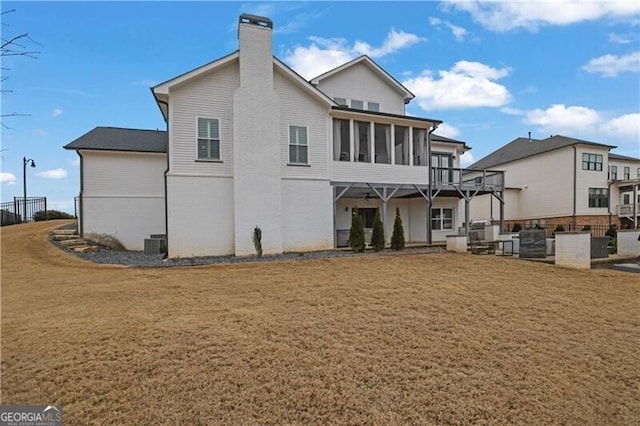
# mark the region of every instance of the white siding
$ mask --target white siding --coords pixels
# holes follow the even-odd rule
[[[328,181],[319,181],[284,179],[282,183],[283,241],[284,251],[302,251],[325,250],[333,248],[333,208],[332,189]]]
[[[333,161],[332,166],[332,181],[341,182],[349,182],[353,181],[358,182],[381,183],[404,184],[428,184],[428,180],[429,176],[427,167],[419,166],[414,166],[370,163]]]
[[[233,214],[233,183],[232,178],[202,177],[168,176],[167,181],[168,198],[170,202],[168,213],[168,240],[170,257],[186,257],[212,255],[230,255],[234,253]],[[247,232],[246,239],[251,239],[251,234]]]
[[[576,163],[577,173],[576,198],[577,199],[576,214],[580,216],[585,215],[604,215],[608,214],[608,208],[590,208],[588,203],[589,197],[589,188],[608,188],[607,163],[608,149],[595,146],[578,146]],[[582,170],[582,153],[588,153],[599,154],[603,156],[603,171],[596,171]],[[573,190],[570,187],[565,196],[570,199],[573,193]],[[573,181],[571,177],[566,184],[572,185]],[[566,164],[572,165],[572,160]],[[569,210],[568,214],[572,214],[572,210]],[[621,173],[622,169],[617,172]]]
[[[151,234],[165,234],[164,171],[166,167],[166,155],[162,154],[96,151],[82,151],[83,165],[83,188],[81,212],[83,232],[110,235],[118,239],[128,250],[140,250],[144,249],[144,240]]]
[[[274,85],[280,101],[280,130],[281,174],[283,178],[303,178],[328,179],[328,161],[330,141],[328,137],[329,132],[328,107],[311,98],[274,67]],[[302,126],[307,128],[309,167],[301,166],[288,166],[289,160],[289,126]]]
[[[497,198],[489,194],[484,194],[472,198],[470,205],[470,221],[490,220],[497,221],[500,219],[500,203]],[[519,197],[521,190],[517,189],[506,189],[504,193],[504,220],[515,220],[520,219],[520,213],[518,209]]]
[[[227,177],[232,175],[233,141],[233,131],[232,110],[233,94],[239,85],[238,61],[234,61],[221,68],[171,89],[169,113],[170,117],[169,138],[170,168],[173,174],[222,176]],[[197,117],[220,119],[220,148],[221,162],[203,162],[197,161]]]
[[[332,98],[336,97],[349,99],[353,99],[370,102],[376,102],[380,104],[380,111],[388,113],[401,114],[405,114],[403,94],[382,79],[383,78],[366,65],[359,63],[321,80],[318,88]]]

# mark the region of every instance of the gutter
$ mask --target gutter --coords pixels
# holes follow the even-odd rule
[[[577,145],[572,145],[574,152],[574,158],[573,189],[573,204],[572,225],[575,230],[577,222],[576,214],[577,210]]]

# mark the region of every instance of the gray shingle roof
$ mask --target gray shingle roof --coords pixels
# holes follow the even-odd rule
[[[469,150],[472,148],[465,143],[465,142],[446,137],[438,135],[432,132],[431,136],[431,140],[437,142],[443,142],[448,143],[459,144],[463,145],[465,150]]]
[[[166,131],[154,130],[131,129],[110,127],[97,127],[63,147],[66,149],[75,150],[83,149],[94,150],[121,151],[166,153],[167,149],[168,135]]]
[[[623,160],[640,162],[640,159],[638,158],[631,157],[613,153],[609,153],[608,158],[609,156],[609,159]]]
[[[555,135],[541,140],[525,138],[518,138],[483,158],[470,166],[468,168],[477,169],[488,169],[506,163],[518,160],[554,150],[575,145],[591,145],[609,149],[616,148],[614,146],[572,138],[559,135]]]

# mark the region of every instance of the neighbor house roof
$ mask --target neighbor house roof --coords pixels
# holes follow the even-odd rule
[[[465,142],[442,136],[441,136],[434,133],[431,136],[431,141],[434,142],[442,142],[447,143],[458,144],[463,145],[463,150],[466,151],[471,149],[472,148],[465,143]]]
[[[310,80],[312,84],[317,85],[324,79],[334,75],[346,69],[361,63],[367,66],[382,78],[390,85],[403,94],[405,103],[409,103],[416,96],[390,74],[366,55],[363,55],[326,72]]]
[[[521,137],[516,139],[473,164],[468,168],[479,169],[488,169],[496,166],[551,151],[576,145],[589,145],[609,149],[616,148],[614,146],[593,142],[557,135],[542,140],[525,138]]]
[[[609,156],[609,159],[621,160],[628,161],[640,162],[640,159],[638,158],[631,157],[617,154],[613,153],[609,153],[608,158]]]
[[[166,153],[167,149],[168,135],[166,131],[119,128],[113,127],[97,127],[87,133],[64,146],[65,149],[76,150],[128,151],[133,152]]]

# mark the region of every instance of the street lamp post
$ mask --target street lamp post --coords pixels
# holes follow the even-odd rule
[[[29,163],[32,168],[36,167],[35,161],[32,159],[28,159],[25,157],[23,157],[23,212],[25,221],[27,221],[27,187],[26,172],[26,168]]]

